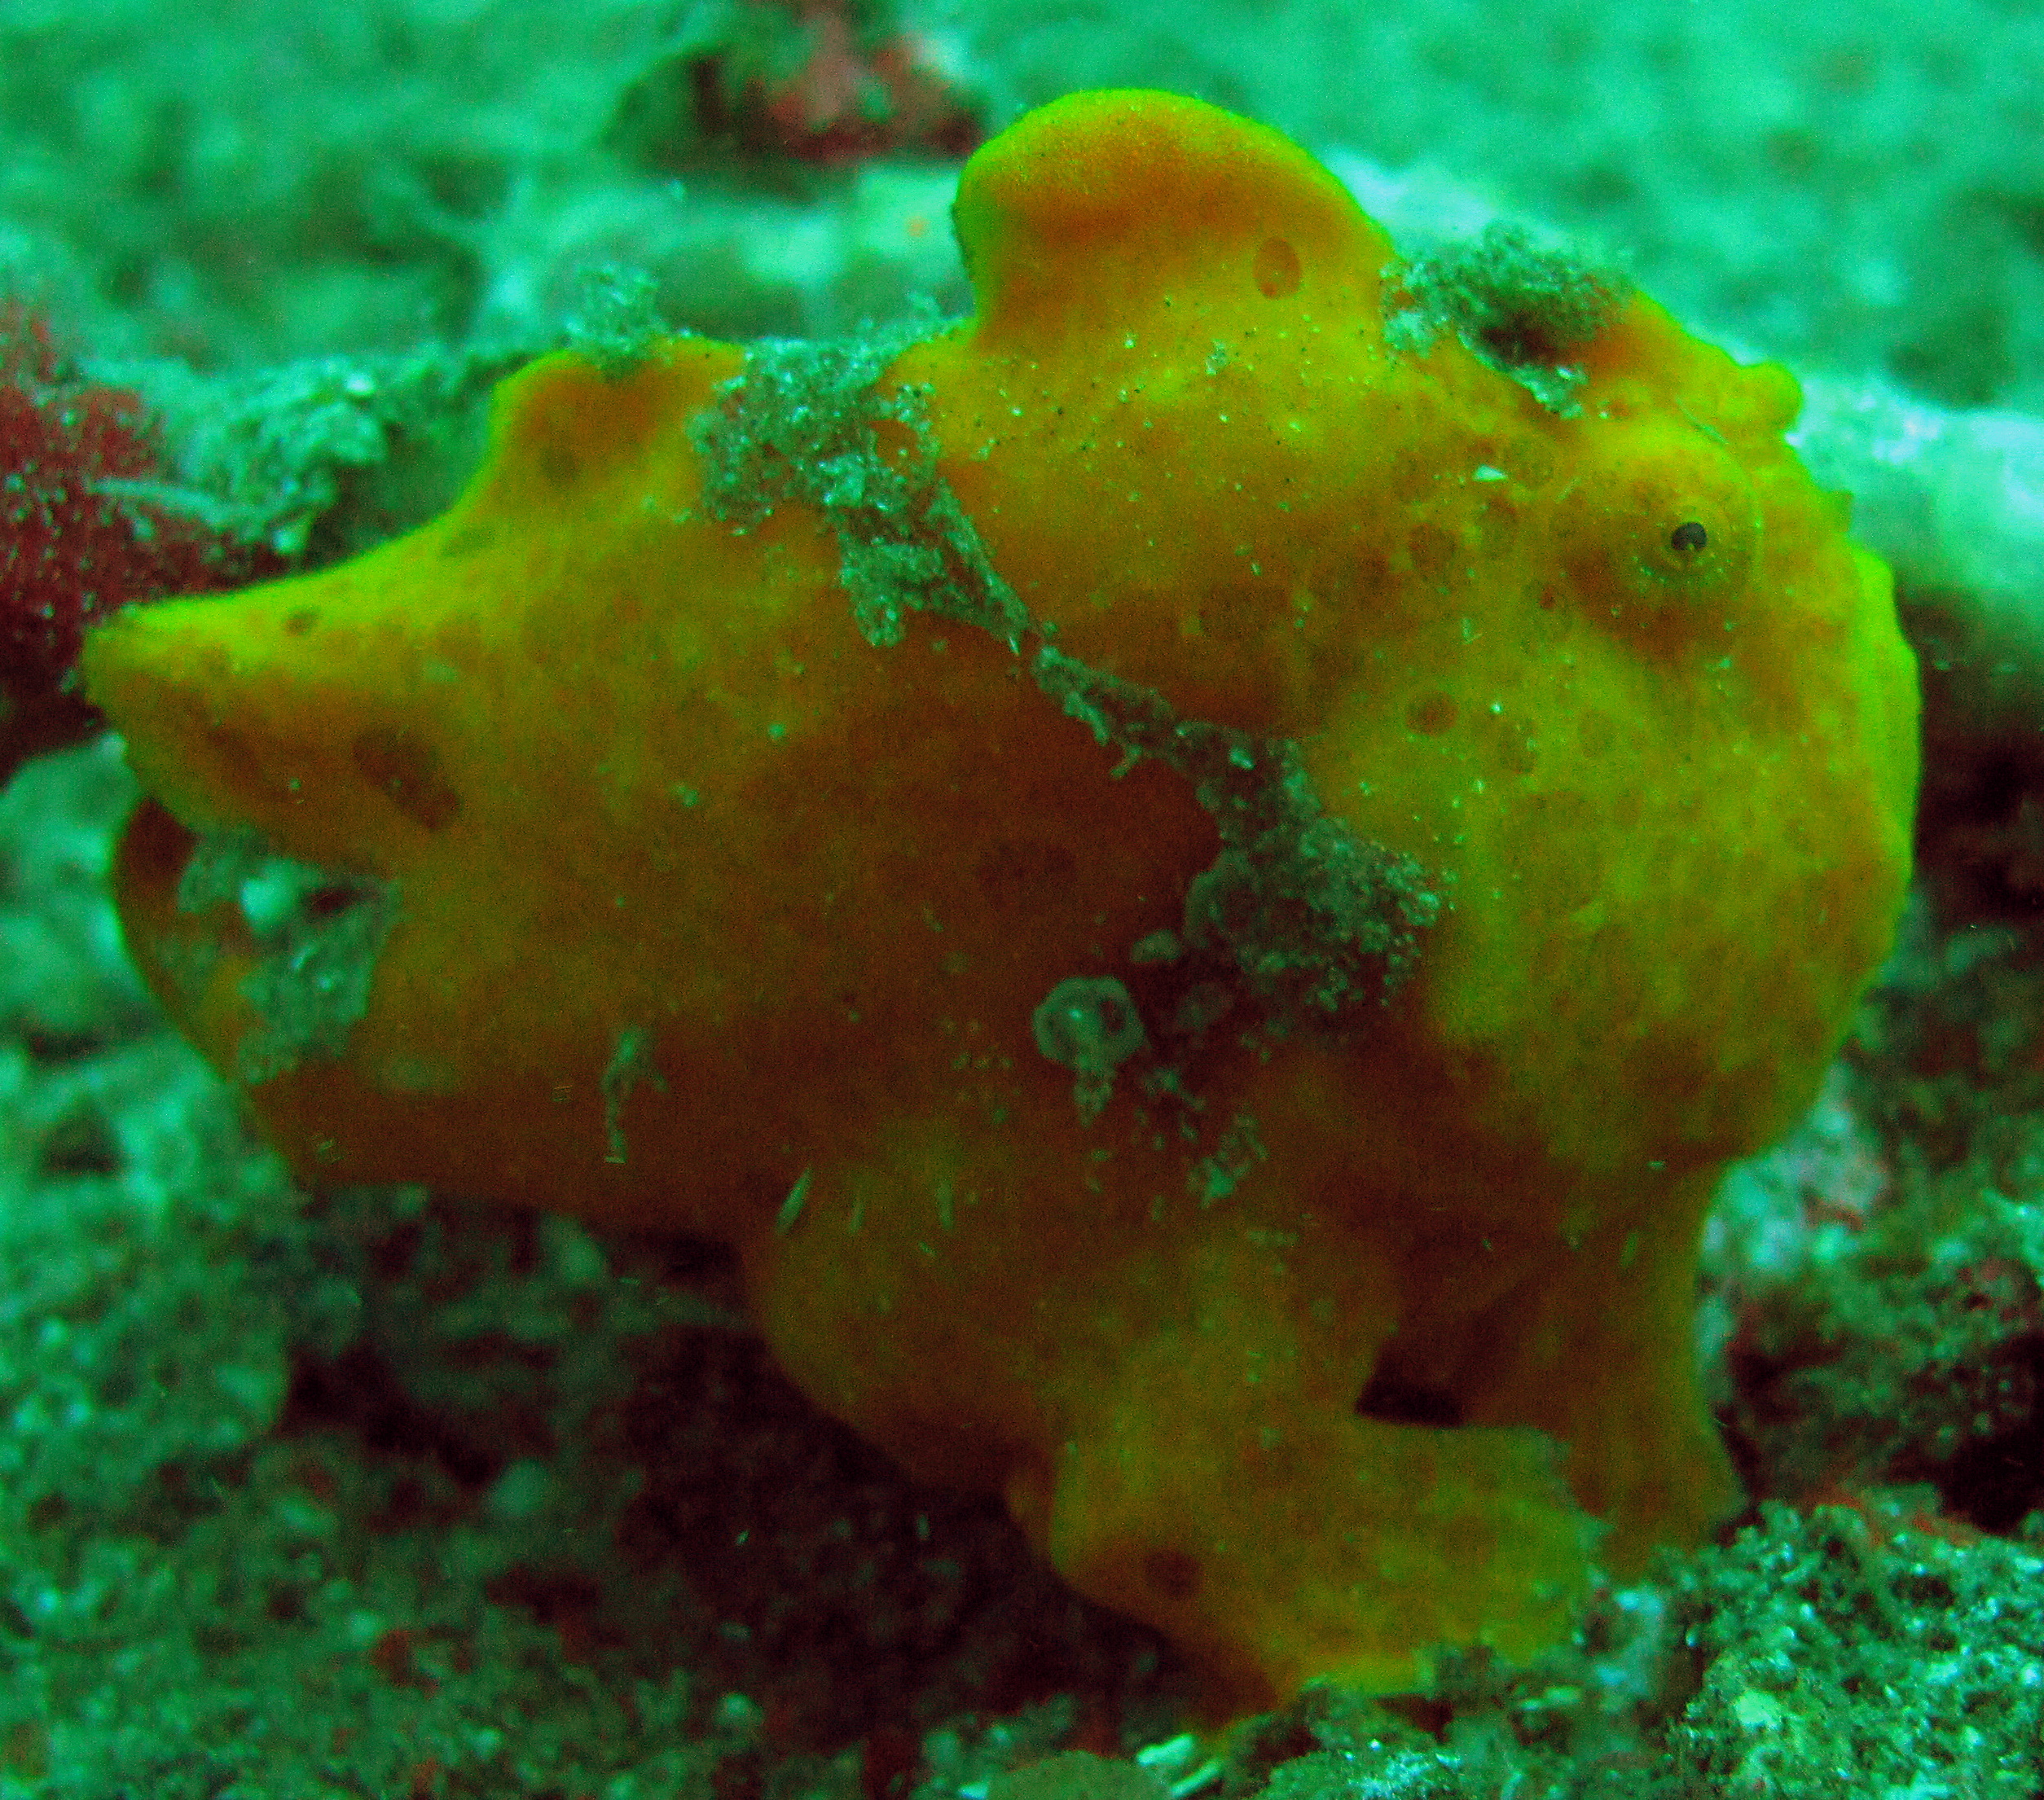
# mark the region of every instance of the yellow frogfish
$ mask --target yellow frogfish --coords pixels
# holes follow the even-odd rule
[[[965,165],[954,219],[978,310],[967,320],[834,344],[662,340],[618,360],[552,354],[503,386],[486,465],[446,515],[344,567],[121,614],[90,639],[83,672],[145,788],[116,871],[128,941],[153,989],[308,1183],[407,1182],[733,1245],[760,1330],[806,1393],[926,1479],[995,1492],[1071,1587],[1171,1640],[1224,1719],[1326,1677],[1382,1692],[1420,1688],[1444,1645],[1525,1656],[1563,1635],[1590,1578],[1705,1535],[1738,1501],[1692,1366],[1699,1223],[1722,1169],[1779,1135],[1808,1104],[1890,937],[1909,873],[1917,693],[1886,574],[1785,445],[1796,385],[1690,338],[1653,304],[1507,233],[1407,264],[1328,172],[1273,130],[1166,94],[1096,91],[1029,114]]]

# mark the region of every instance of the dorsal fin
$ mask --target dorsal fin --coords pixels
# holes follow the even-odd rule
[[[1394,256],[1388,241],[1330,172],[1277,131],[1177,94],[1135,90],[1079,92],[1044,107],[989,143],[966,165],[954,205],[955,227],[978,301],[978,332],[982,340],[1061,333],[1079,324],[1112,323],[1157,296],[1238,283],[1244,292],[1273,299],[1338,287],[1374,317],[1379,270]]]

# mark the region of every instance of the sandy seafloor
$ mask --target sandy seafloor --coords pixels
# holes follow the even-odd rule
[[[1732,1174],[1709,1230],[1698,1350],[1755,1504],[1721,1543],[1601,1600],[1577,1641],[1533,1670],[1458,1666],[1432,1699],[1386,1707],[1322,1697],[1243,1744],[1207,1791],[1388,1796],[1815,1794],[1935,1800],[2044,1793],[2044,5],[1859,3],[1145,3],[959,0],[903,15],[991,126],[1076,86],[1162,86],[1257,114],[1325,156],[1410,249],[1510,216],[1594,247],[1705,336],[1790,364],[1809,393],[1802,446],[1821,476],[1859,494],[1858,533],[1892,560],[1927,673],[1927,778],[1919,882],[1897,946],[1812,1118],[1782,1149]],[[302,1196],[245,1128],[232,1097],[163,1026],[124,960],[103,877],[131,783],[106,740],[26,766],[0,801],[0,1786],[6,1800],[330,1796],[967,1797],[1054,1749],[1132,1754],[1180,1730],[1184,1683],[1167,1649],[1063,1592],[989,1502],[920,1490],[793,1394],[745,1328],[718,1256],[401,1192]],[[162,412],[181,481],[231,520],[318,562],[374,542],[433,510],[474,458],[479,402],[495,377],[600,318],[635,272],[667,324],[728,336],[829,334],[966,299],[943,221],[956,164],[883,156],[827,173],[672,146],[644,122],[692,50],[732,25],[714,7],[587,0],[0,0],[0,288],[42,308],[96,375],[137,385]],[[1140,1778],[1066,1764],[1035,1785],[1095,1792]]]

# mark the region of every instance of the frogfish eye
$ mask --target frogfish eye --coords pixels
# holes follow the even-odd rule
[[[1717,441],[1691,426],[1620,427],[1598,433],[1583,469],[1557,504],[1558,549],[1585,605],[1620,625],[1651,626],[1655,632],[1721,617],[1743,590],[1756,554],[1760,531],[1759,507],[1747,474]]]

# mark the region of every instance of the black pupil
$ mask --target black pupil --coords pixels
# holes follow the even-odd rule
[[[1669,544],[1672,550],[1685,553],[1696,553],[1707,547],[1708,541],[1706,528],[1698,520],[1687,520],[1677,525],[1670,535]]]

